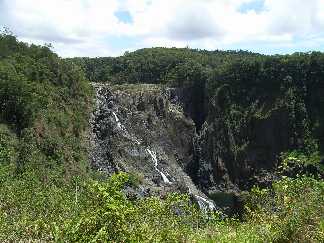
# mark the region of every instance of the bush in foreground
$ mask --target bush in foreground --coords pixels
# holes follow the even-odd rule
[[[187,195],[170,194],[164,199],[153,197],[137,199],[128,199],[124,192],[125,187],[133,187],[134,183],[129,175],[122,173],[114,175],[106,181],[87,180],[81,181],[76,178],[69,184],[62,186],[51,182],[45,185],[30,172],[18,178],[13,175],[9,165],[6,170],[2,168],[0,178],[3,185],[0,189],[0,240],[5,241],[35,240],[73,242],[105,242],[109,241],[118,242],[191,242],[319,242],[323,239],[324,213],[324,182],[308,177],[284,178],[273,184],[272,189],[265,189],[253,188],[247,196],[246,213],[243,222],[235,219],[220,219],[216,213],[207,215],[200,212],[197,206],[190,201]]]

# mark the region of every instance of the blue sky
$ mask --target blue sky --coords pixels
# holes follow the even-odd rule
[[[129,11],[123,10],[119,10],[115,12],[115,16],[117,17],[120,22],[127,23],[131,23],[129,24],[133,23],[133,20],[131,15]]]
[[[265,10],[265,6],[264,5],[265,1],[263,0],[253,0],[253,1],[242,3],[240,7],[239,6],[239,11],[243,13],[246,13],[250,11],[254,11],[258,13],[259,13]]]
[[[121,55],[126,51],[132,51],[140,48],[160,46],[169,47],[188,47],[211,50],[220,49],[225,50],[232,49],[236,50],[241,49],[270,54],[277,54],[290,53],[298,51],[324,51],[324,0],[178,0],[26,0],[0,0],[0,27],[8,27],[23,41],[37,44],[52,43],[54,50],[64,57],[81,56],[116,56]]]

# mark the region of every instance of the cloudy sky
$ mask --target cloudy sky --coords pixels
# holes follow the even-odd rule
[[[23,41],[39,44],[52,43],[54,50],[64,57],[79,56],[114,56],[121,55],[126,51],[130,51],[145,47],[159,46],[172,47],[188,47],[204,49],[241,49],[270,54],[279,53],[291,53],[297,51],[324,50],[324,0],[0,0],[0,27],[7,27]]]

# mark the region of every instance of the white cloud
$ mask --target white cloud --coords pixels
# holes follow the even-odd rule
[[[269,32],[278,35],[282,34],[289,33],[297,35],[306,35],[312,32],[321,30],[317,28],[321,25],[321,20],[317,17],[319,13],[318,8],[319,7],[324,4],[323,0],[312,0],[308,1],[300,0],[287,0],[283,1],[275,0],[267,0],[265,4],[269,11],[264,14],[268,22],[268,28]]]
[[[111,0],[107,1],[103,0],[90,1],[84,0],[58,0],[54,1],[46,0],[3,0],[2,3],[4,13],[0,13],[7,16],[6,23],[20,32],[26,35],[36,35],[43,32],[46,29],[55,33],[69,37],[83,38],[93,33],[107,33],[116,34],[116,26],[118,26],[118,19],[114,16],[114,12],[118,9],[118,0]]]
[[[243,3],[252,2],[252,0],[176,0],[169,1],[161,0],[154,0],[149,4],[144,0],[128,0],[127,3],[134,19],[132,34],[146,37],[145,44],[173,46],[190,46],[213,49],[216,48],[226,48],[227,45],[231,45],[249,42],[261,42],[285,46],[289,43],[292,44],[293,40],[300,37],[306,37],[313,33],[319,33],[324,36],[322,28],[324,23],[324,0],[310,0],[306,1],[300,0],[265,0],[264,11],[258,13],[253,10],[243,13],[238,10]],[[140,2],[139,8],[134,7],[134,2]]]
[[[165,46],[183,47],[188,45],[193,47],[210,49],[234,47],[238,48],[247,43],[256,43],[278,48],[287,46],[299,48],[318,48],[320,42],[324,37],[324,0],[264,0],[264,10],[256,12],[252,9],[243,13],[238,10],[243,3],[253,2],[253,0],[58,0],[54,1],[46,0],[0,0],[0,25],[7,26],[21,38],[30,42],[52,42],[59,54],[65,56],[100,56],[121,54],[124,49],[134,49],[134,47]],[[119,41],[123,37],[133,38],[139,41],[131,46],[123,46],[107,41],[117,37]],[[132,17],[133,23],[123,23],[114,15],[118,10],[128,11]]]

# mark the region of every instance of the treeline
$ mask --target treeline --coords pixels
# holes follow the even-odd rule
[[[243,57],[252,57],[261,55],[243,51],[209,51],[184,48],[148,48],[146,49],[141,49],[131,53],[127,52],[122,56],[114,58],[109,57],[89,58],[73,58],[72,60],[81,66],[85,71],[87,78],[92,82],[129,83],[162,83],[176,85],[181,85],[188,81],[197,78],[210,69],[215,68],[222,64],[235,59],[239,59]]]

